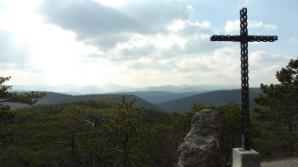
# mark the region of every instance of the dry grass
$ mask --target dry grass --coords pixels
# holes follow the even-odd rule
[[[271,161],[263,162],[261,166],[264,167],[298,167],[298,158],[287,158],[289,159],[285,159],[275,160]]]

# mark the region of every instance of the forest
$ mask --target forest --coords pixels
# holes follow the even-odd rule
[[[218,112],[224,122],[221,133],[224,144],[222,150],[225,156],[229,159],[231,155],[231,148],[240,146],[241,138],[241,114],[239,105],[233,104],[228,104],[220,106],[207,106],[199,101],[193,104],[191,110],[179,113],[173,112],[163,112],[138,106],[136,100],[131,98],[104,98],[69,102],[57,104],[41,105],[16,109],[11,109],[6,102],[14,102],[32,104],[46,95],[42,92],[16,93],[10,91],[11,87],[4,84],[10,78],[1,78],[1,85],[0,94],[1,98],[0,125],[0,167],[7,167],[83,167],[175,167],[178,160],[178,148],[189,130],[192,116],[204,108],[212,108]],[[297,155],[298,92],[298,59],[290,61],[288,65],[277,72],[276,77],[280,83],[260,86],[263,94],[254,99],[256,104],[251,114],[252,128],[252,140],[254,149],[260,152],[263,159],[293,156]]]

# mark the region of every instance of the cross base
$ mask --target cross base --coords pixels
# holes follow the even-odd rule
[[[243,149],[241,148],[234,148],[233,151],[233,160],[232,167],[260,167],[260,154],[252,149],[248,151],[243,151]]]

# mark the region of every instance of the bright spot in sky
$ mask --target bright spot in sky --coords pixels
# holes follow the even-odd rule
[[[112,7],[119,7],[125,3],[125,0],[95,0],[95,1],[100,3],[101,4]]]

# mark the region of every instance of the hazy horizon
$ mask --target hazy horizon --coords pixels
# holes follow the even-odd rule
[[[28,86],[24,85],[12,85],[12,91],[45,91],[52,92],[69,94],[73,95],[94,94],[116,93],[133,92],[161,92],[178,93],[195,92],[199,93],[204,92],[220,90],[227,90],[240,89],[240,85],[225,84],[225,85],[185,85],[187,84],[181,85],[166,85],[142,87],[131,87],[119,85],[104,85],[98,86],[94,85],[78,86],[72,85],[68,84],[70,85],[32,85]],[[254,88],[256,87],[252,87],[250,88]]]

